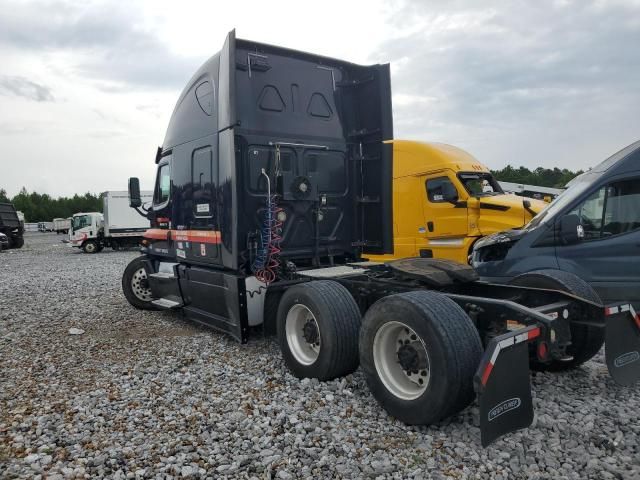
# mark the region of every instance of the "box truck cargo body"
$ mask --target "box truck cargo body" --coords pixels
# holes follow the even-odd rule
[[[52,222],[39,222],[38,225],[38,231],[45,233],[54,231],[54,223]]]
[[[128,191],[107,191],[102,194],[104,214],[99,212],[81,212],[73,215],[69,237],[70,245],[81,249],[86,253],[96,253],[102,251],[106,246],[115,250],[139,245],[145,232],[150,226],[149,220],[141,216],[129,206]],[[152,191],[141,192],[142,202],[152,202]]]
[[[58,234],[62,233],[65,234],[69,231],[71,224],[71,217],[67,218],[53,218],[53,230]]]

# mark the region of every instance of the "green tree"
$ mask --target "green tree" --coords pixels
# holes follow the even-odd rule
[[[546,187],[559,188],[563,188],[572,179],[578,175],[583,174],[582,170],[574,172],[567,169],[560,169],[556,167],[551,169],[539,167],[532,171],[522,165],[516,169],[510,165],[507,166],[499,170],[491,171],[497,180],[501,181]]]
[[[52,221],[53,218],[67,218],[78,212],[102,212],[102,201],[100,195],[88,192],[83,195],[76,194],[72,197],[63,197],[53,198],[47,194],[40,194],[36,192],[29,193],[24,186],[17,195],[9,199],[4,189],[0,189],[0,202],[4,198],[13,203],[16,209],[23,212],[27,222]]]

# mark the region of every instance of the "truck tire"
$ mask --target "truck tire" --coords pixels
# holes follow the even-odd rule
[[[589,360],[599,352],[605,342],[605,329],[586,325],[570,324],[572,343],[567,349],[567,353],[572,357],[571,361],[554,360],[549,363],[540,363],[534,356],[530,363],[532,369],[542,371],[562,371],[575,368]],[[552,289],[564,291],[602,305],[600,297],[590,285],[572,273],[550,269],[545,269],[531,272],[520,275],[511,280],[510,284],[519,286]]]
[[[24,238],[22,237],[15,237],[12,242],[12,244],[10,248],[14,248],[19,249],[23,247],[24,245]]]
[[[84,253],[91,254],[97,253],[99,252],[99,248],[98,243],[92,240],[88,240],[82,245],[82,249]]]
[[[158,310],[158,307],[152,304],[153,298],[151,290],[148,285],[147,280],[147,273],[143,261],[143,257],[137,257],[128,264],[123,274],[122,281],[122,289],[125,296],[129,303],[137,309],[146,310]]]
[[[314,281],[297,285],[286,290],[279,303],[277,317],[277,332],[280,346],[285,363],[294,375],[299,378],[316,378],[322,381],[330,380],[353,372],[358,367],[358,332],[360,327],[361,315],[357,304],[347,289],[339,283],[332,281]]]
[[[465,312],[453,301],[441,294],[429,291],[417,291],[392,295],[381,299],[365,313],[360,334],[360,363],[372,394],[390,415],[408,424],[423,425],[433,424],[465,408],[474,398],[473,379],[483,352],[481,341],[476,328]]]

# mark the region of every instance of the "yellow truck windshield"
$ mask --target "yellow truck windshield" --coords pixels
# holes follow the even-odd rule
[[[491,195],[504,193],[499,184],[490,173],[479,173],[472,172],[468,173],[461,173],[457,176],[467,191],[469,195],[474,197]]]

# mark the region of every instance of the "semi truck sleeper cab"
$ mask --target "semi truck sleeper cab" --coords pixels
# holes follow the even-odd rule
[[[465,408],[478,395],[482,441],[485,446],[504,434],[529,425],[533,417],[528,358],[547,366],[566,356],[570,346],[577,350],[575,365],[594,355],[579,337],[571,336],[574,322],[588,321],[599,332],[607,332],[607,358],[613,379],[631,386],[640,376],[639,363],[615,364],[615,359],[640,349],[639,328],[625,306],[605,306],[574,294],[570,288],[538,289],[482,283],[471,267],[442,259],[413,258],[384,263],[362,261],[367,255],[391,253],[393,247],[392,192],[393,173],[392,122],[389,65],[362,66],[334,59],[237,38],[231,31],[221,51],[209,59],[191,78],[177,102],[162,146],[155,155],[158,168],[152,208],[142,214],[152,220],[140,255],[126,267],[121,282],[127,300],[136,308],[180,310],[187,318],[225,332],[244,343],[255,326],[276,331],[284,362],[294,375],[329,380],[362,368],[373,395],[390,414],[409,424],[432,424]],[[130,205],[141,207],[139,180],[129,180]]]

